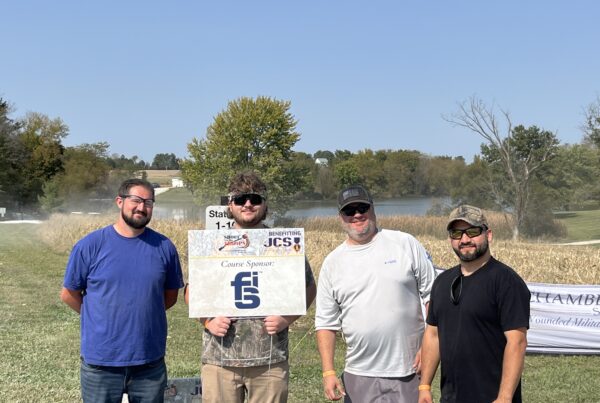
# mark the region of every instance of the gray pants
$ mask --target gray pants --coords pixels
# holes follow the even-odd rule
[[[387,378],[369,377],[354,375],[346,372],[342,374],[342,379],[346,393],[344,403],[414,403],[418,402],[418,392],[419,378],[414,374],[406,377],[396,378]]]

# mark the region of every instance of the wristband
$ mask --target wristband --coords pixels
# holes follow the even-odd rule
[[[418,388],[419,391],[430,391],[431,389],[431,385],[421,384],[423,385],[419,385]]]
[[[207,318],[204,322],[204,326],[206,329],[209,322],[210,322],[211,318]]]
[[[331,375],[336,375],[336,371],[334,370],[327,370],[329,371],[325,371],[322,373],[323,377],[324,378]]]

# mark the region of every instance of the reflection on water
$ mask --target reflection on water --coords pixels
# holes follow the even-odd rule
[[[205,211],[206,207],[202,207],[191,203],[156,203],[153,210],[153,218],[160,219],[169,219],[205,222]]]
[[[424,198],[414,197],[416,198],[395,199],[375,200],[375,205],[377,216],[396,215],[416,215],[418,216],[425,215],[434,203],[447,202],[450,200],[443,198]],[[307,218],[321,216],[330,216],[337,215],[337,201],[307,201],[305,202],[297,202],[286,214],[287,217]]]
[[[444,202],[448,203],[448,199],[430,198],[408,198],[404,199],[375,200],[376,212],[379,216],[392,215],[425,215],[434,203]],[[189,220],[194,221],[204,222],[206,206],[200,206],[188,203],[156,203],[153,212],[153,217],[159,219]],[[337,215],[337,206],[336,201],[302,201],[294,204],[293,208],[288,211],[285,215],[287,217],[304,218],[324,216],[332,216]]]

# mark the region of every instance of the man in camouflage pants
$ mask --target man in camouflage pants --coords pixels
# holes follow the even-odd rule
[[[264,318],[236,319],[225,317],[201,318],[205,328],[201,375],[202,376],[203,403],[244,402],[246,394],[249,403],[287,402],[288,392],[288,328],[299,316],[269,316]],[[266,186],[254,172],[244,172],[234,176],[229,187],[229,216],[235,220],[234,228],[245,229],[255,229],[266,228],[264,222],[267,212]],[[310,266],[306,261],[305,273],[306,285],[306,304],[308,308],[315,298],[316,286]],[[189,294],[186,291],[186,301]]]

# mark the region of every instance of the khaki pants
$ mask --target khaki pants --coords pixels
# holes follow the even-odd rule
[[[287,403],[289,370],[288,362],[284,361],[276,364],[253,367],[222,367],[208,364],[204,364],[201,371],[202,393],[202,403],[243,403],[246,394],[248,398],[248,403]]]

